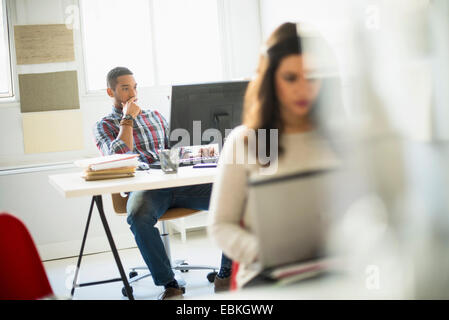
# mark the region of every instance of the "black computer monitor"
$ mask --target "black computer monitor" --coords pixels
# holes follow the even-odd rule
[[[233,81],[229,82],[210,83],[187,85],[176,85],[172,87],[170,126],[171,137],[170,145],[184,146],[193,145],[201,145],[218,142],[214,138],[203,135],[207,129],[218,129],[223,139],[230,130],[241,124],[242,120],[242,111],[244,96],[249,81]],[[198,122],[196,122],[194,130],[194,121],[200,121],[201,128],[198,128]],[[223,141],[219,141],[220,147]],[[177,133],[175,138],[173,133]],[[211,131],[205,133],[208,135]]]

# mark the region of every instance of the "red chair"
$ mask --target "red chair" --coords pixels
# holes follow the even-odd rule
[[[47,277],[46,273],[35,245],[26,227],[18,218],[6,213],[0,213],[0,300],[31,300],[40,299],[53,296],[53,292]]]

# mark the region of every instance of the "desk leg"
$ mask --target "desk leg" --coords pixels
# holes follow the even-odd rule
[[[94,201],[95,197],[93,197],[91,203],[87,221],[84,233],[81,247],[80,252],[78,257],[77,266],[75,272],[74,278],[71,291],[71,297],[73,298],[77,282],[78,275],[82,258],[84,250],[84,248],[86,240],[89,227],[93,209]]]
[[[129,300],[134,300],[133,294],[122,265],[117,249],[113,240],[112,234],[108,225],[105,214],[103,208],[102,198],[100,194],[99,196],[94,196],[95,201],[106,233],[109,243],[121,277]]]

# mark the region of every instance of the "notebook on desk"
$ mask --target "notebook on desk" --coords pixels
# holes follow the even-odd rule
[[[343,189],[341,183],[347,175],[339,170],[322,169],[286,175],[249,181],[248,208],[254,227],[254,232],[259,242],[260,254],[257,262],[253,267],[274,278],[286,274],[273,272],[277,270],[288,270],[297,276],[311,274],[325,270],[327,265],[326,260],[326,236],[330,225],[331,215],[348,207],[357,196],[352,190],[345,189],[343,193],[339,192]],[[288,266],[297,264],[298,269],[288,269]]]

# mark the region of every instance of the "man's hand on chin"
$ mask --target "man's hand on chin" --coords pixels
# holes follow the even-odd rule
[[[134,119],[141,113],[141,109],[135,102],[137,101],[137,97],[133,97],[124,103],[122,103],[123,110],[123,114],[125,115],[130,114]]]

